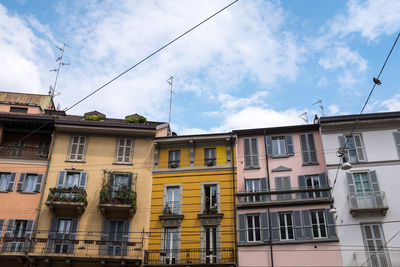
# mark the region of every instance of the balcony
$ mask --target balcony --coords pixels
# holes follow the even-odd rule
[[[103,265],[112,263],[117,264],[125,264],[131,266],[139,266],[142,258],[142,242],[104,241],[98,236],[91,239],[60,239],[38,238],[32,239],[28,257],[37,262],[45,261],[49,259],[54,261],[59,260],[66,260],[66,261],[79,263],[93,261],[103,264]],[[139,238],[129,238],[132,240],[139,240]]]
[[[223,248],[221,249],[212,250],[200,249],[192,249],[170,250],[151,250],[145,251],[144,264],[148,266],[155,265],[182,265],[187,266],[191,264],[198,266],[220,265],[225,266],[235,266],[235,256],[233,248]]]
[[[353,255],[353,261],[351,266],[380,267],[393,267],[400,266],[400,250],[386,250],[388,251],[374,252],[363,251],[355,252]]]
[[[88,203],[87,201],[86,192],[84,189],[72,188],[50,188],[49,191],[50,191],[47,199],[46,204],[49,208],[51,212],[57,216],[79,216],[83,214],[85,210]]]
[[[286,190],[279,190],[260,192],[237,192],[238,200],[238,208],[259,207],[273,206],[284,205],[291,205],[313,203],[321,203],[332,202],[332,199],[330,191],[331,190],[330,186],[325,188],[293,188]]]
[[[136,210],[136,193],[127,186],[122,186],[117,190],[110,190],[110,187],[104,184],[100,192],[100,199],[99,208],[101,213],[107,218],[113,218],[117,217],[122,218],[127,218],[131,217],[135,214]]]
[[[47,160],[48,159],[49,147],[44,147],[38,148],[40,147],[14,146],[9,146],[2,144],[2,146],[0,146],[0,157],[6,158],[21,159]]]
[[[384,192],[371,192],[370,194],[362,196],[352,195],[348,195],[348,199],[350,208],[350,212],[353,216],[357,216],[361,214],[369,214],[373,212],[380,213],[384,216],[389,208],[386,199]]]

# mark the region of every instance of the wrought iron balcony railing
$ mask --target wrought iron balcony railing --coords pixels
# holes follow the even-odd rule
[[[19,147],[15,146],[0,146],[0,157],[14,158],[29,159],[48,159],[49,147],[45,147],[41,148],[37,147],[31,147],[23,146]]]
[[[86,192],[84,189],[72,188],[50,188],[49,193],[46,204],[52,212],[58,215],[79,215],[83,214],[88,203],[87,200]]]
[[[324,188],[293,188],[282,190],[261,191],[245,192],[237,192],[238,200],[238,207],[257,206],[269,205],[294,204],[300,202],[324,202],[332,200],[329,186]]]
[[[388,250],[384,251],[375,252],[371,251],[362,251],[354,252],[353,257],[353,261],[351,266],[364,267],[393,267],[400,266],[400,250]]]
[[[351,215],[355,216],[360,213],[369,212],[381,212],[384,216],[389,208],[384,192],[369,192],[371,193],[360,195],[355,195],[349,194],[348,197]]]
[[[152,265],[153,264],[159,265],[160,264],[170,265],[179,264],[230,264],[228,263],[234,264],[235,260],[234,248],[222,248],[220,249],[183,249],[149,250],[145,251],[144,264]]]

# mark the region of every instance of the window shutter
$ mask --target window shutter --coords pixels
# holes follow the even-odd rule
[[[293,211],[294,227],[294,235],[296,240],[300,240],[303,239],[303,231],[302,227],[300,211]]]
[[[308,210],[303,210],[302,212],[301,210],[303,226],[304,239],[312,239],[312,231],[311,220],[310,211]]]
[[[7,189],[7,191],[13,191],[14,186],[16,178],[16,173],[11,173],[10,179],[9,182]]]
[[[287,153],[289,155],[294,155],[294,148],[293,143],[292,136],[285,136],[286,143]]]
[[[30,247],[31,243],[31,239],[34,223],[34,221],[32,220],[28,220],[25,232],[25,236],[24,237],[25,239],[24,243],[24,247],[23,251],[27,253],[29,252]]]
[[[239,244],[245,244],[246,242],[246,215],[244,214],[240,214],[238,215],[239,225]]]
[[[108,253],[107,249],[108,245],[107,243],[108,241],[109,229],[110,221],[108,220],[104,220],[103,223],[101,237],[101,241],[103,241],[101,244],[99,250],[100,248],[99,254],[104,256],[109,254]]]
[[[88,174],[87,172],[81,172],[80,174],[79,185],[79,189],[86,189],[87,180]]]
[[[15,191],[23,191],[25,188],[24,187],[27,174],[25,173],[21,173],[20,176],[19,181],[17,185],[17,190]]]
[[[333,214],[329,213],[329,209],[325,209],[324,212],[325,212],[325,216],[327,221],[328,237],[331,238],[337,238],[335,224],[335,219]]]
[[[307,147],[307,143],[306,136],[305,134],[301,134],[300,137],[300,142],[302,154],[303,163],[308,163],[310,162],[309,155]]]
[[[268,156],[272,156],[272,137],[270,136],[265,136],[266,150]]]
[[[362,138],[362,135],[360,134],[354,134],[353,136],[356,149],[356,150],[358,161],[366,161],[366,155]]]
[[[71,229],[70,240],[75,240],[76,238],[78,227],[79,220],[78,218],[74,218],[73,220],[72,218]],[[67,254],[72,254],[74,253],[75,245],[71,241],[68,246]]]
[[[371,182],[372,188],[374,192],[380,192],[379,184],[378,181],[376,173],[376,171],[372,171],[370,172],[369,173],[369,174]]]
[[[245,163],[245,167],[249,167],[251,165],[250,156],[250,142],[249,138],[245,138],[247,139],[244,139],[244,151]]]
[[[2,234],[5,220],[4,219],[0,219],[0,237],[2,237]]]
[[[283,180],[283,186],[284,190],[290,190],[291,188],[290,177],[288,176],[282,178]],[[292,194],[290,193],[286,194],[284,194],[284,199],[289,200],[287,199],[292,199]]]
[[[397,149],[397,151],[400,159],[400,131],[395,131],[397,132],[393,132],[393,137],[394,135],[395,142]]]
[[[5,241],[5,238],[9,238],[13,236],[13,232],[15,225],[15,220],[8,220],[7,226],[5,232],[3,241],[4,239]],[[4,241],[3,242],[2,248],[1,251],[4,252],[10,252],[12,242],[8,242]]]
[[[265,178],[260,178],[260,188],[262,192],[267,192],[268,190],[267,183],[267,179]],[[267,200],[267,196],[268,195],[264,194],[262,195],[261,196],[261,201],[264,202]]]
[[[346,175],[350,195],[355,195],[355,187],[352,173],[347,172]]]
[[[182,186],[183,185],[179,186],[179,196],[178,200],[179,204],[178,209],[179,214],[182,214],[183,210],[182,212],[182,204],[183,200],[182,197],[182,193],[183,189]]]
[[[130,173],[128,175],[129,182],[128,183],[128,188],[131,189],[132,189],[133,181],[133,175],[134,174]]]
[[[35,190],[33,191],[37,192],[41,192],[42,185],[44,176],[43,174],[38,174],[37,181],[35,186]]]
[[[298,184],[300,189],[304,189],[308,188],[306,186],[305,176],[298,176]],[[298,193],[298,196],[302,199],[307,199],[307,192],[302,192]]]
[[[280,239],[279,228],[278,213],[274,212],[271,212],[270,214],[271,218],[271,222],[272,236],[272,240],[275,241],[279,241]]]
[[[124,221],[123,226],[122,246],[122,256],[127,256],[128,254],[128,248],[127,243],[129,240],[130,226],[130,222],[128,221]]]
[[[57,185],[56,183],[56,188],[63,188],[64,186],[64,182],[66,175],[66,171],[60,171],[58,176]]]
[[[257,138],[251,138],[251,149],[252,153],[251,158],[251,166],[256,167],[260,166],[259,165],[258,156],[258,151]]]
[[[119,153],[120,146],[119,145],[120,139],[118,138],[116,138],[115,151],[115,162],[120,162]]]
[[[315,144],[314,140],[314,136],[311,132],[310,134],[307,134],[308,138],[308,146],[310,157],[310,161],[314,163],[318,163],[317,158]]]
[[[284,184],[283,177],[275,177],[275,189],[279,191],[282,190],[283,190]],[[278,200],[283,200],[284,198],[284,194],[276,194],[277,201]]]
[[[261,217],[262,241],[264,242],[268,242],[269,240],[269,235],[268,218],[268,214],[266,211],[265,213],[261,213]]]
[[[54,242],[56,237],[58,222],[58,218],[52,218],[51,221],[50,226],[50,230],[49,232],[47,245],[46,250],[47,253],[52,253],[53,251]]]
[[[114,172],[110,172],[109,174],[108,183],[107,185],[109,190],[110,191],[114,190],[112,189],[114,182],[115,174]]]
[[[325,173],[321,173],[319,176],[320,183],[320,187],[323,188],[328,188],[328,183],[327,178]],[[327,198],[329,194],[329,191],[321,191],[321,195],[323,198]]]
[[[344,136],[340,135],[341,136],[338,136],[340,148],[344,148],[345,144],[346,144],[346,140]],[[351,162],[350,161],[350,157],[348,151],[348,144],[347,146],[347,152],[343,155],[346,157],[347,161]]]

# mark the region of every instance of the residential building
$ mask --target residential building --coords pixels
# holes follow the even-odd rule
[[[38,95],[4,92],[0,92],[0,220],[0,266],[23,266],[26,262],[26,254],[29,250],[33,230],[37,220],[40,199],[47,170],[49,150],[51,146],[53,129],[53,119],[44,113],[55,108],[50,97],[46,95]]]
[[[238,192],[238,214],[237,218],[239,266],[341,266],[341,258],[334,217],[329,211],[332,200],[330,190],[319,128],[318,124],[241,130],[233,131],[237,136],[236,150],[237,154]]]
[[[27,256],[35,266],[63,266],[67,264],[79,266],[120,265],[139,266],[143,259],[143,251],[147,246],[147,235],[149,224],[151,189],[151,174],[153,162],[153,140],[158,130],[163,133],[168,124],[146,121],[142,116],[135,114],[122,119],[110,119],[98,111],[87,112],[84,116],[62,115],[55,118],[55,138],[41,205],[38,226],[32,241],[33,245]]]
[[[400,239],[396,238],[399,228],[400,210],[396,208],[398,201],[400,182],[399,178],[400,168],[400,112],[387,112],[358,115],[350,115],[326,117],[320,118],[321,131],[329,177],[334,188],[333,192],[335,200],[334,204],[337,211],[338,234],[341,246],[344,266],[371,266],[375,267],[390,266],[400,266]],[[344,162],[338,158],[338,149],[346,147],[343,158],[352,165],[352,169],[342,170],[340,165]]]
[[[236,266],[235,211],[236,173],[234,156],[235,154],[234,145],[235,139],[231,133],[218,134],[175,136],[155,138],[154,142],[155,160],[151,198],[150,231],[148,235],[149,243],[149,248],[146,252],[145,261],[145,266],[160,266],[164,265],[195,266],[217,265],[224,266]]]

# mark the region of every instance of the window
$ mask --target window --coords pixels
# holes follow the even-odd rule
[[[111,197],[114,198],[118,193],[121,189],[130,189],[132,186],[132,173],[111,173],[110,175],[109,188],[110,192],[111,190]]]
[[[368,172],[346,173],[349,190],[349,200],[352,207],[357,208],[374,208],[383,207],[384,203],[385,203],[383,197],[384,197],[380,191],[379,185],[376,173],[376,171],[372,171]]]
[[[208,148],[204,149],[204,156],[205,166],[216,166],[216,148]]]
[[[351,162],[354,163],[362,161],[366,161],[365,149],[364,146],[361,134],[354,134],[350,136],[349,135],[343,136],[339,136],[339,140],[341,148],[342,147],[344,147],[347,141],[347,145],[348,151],[346,154],[347,159]]]
[[[320,181],[319,176],[306,176],[305,178],[306,184],[306,188],[309,189],[315,189],[320,188]],[[308,197],[309,198],[320,198],[321,196],[321,191],[309,191],[308,193],[307,191]]]
[[[28,192],[41,192],[41,188],[43,180],[43,174],[42,174],[41,174],[21,173],[17,187],[17,191]]]
[[[28,108],[16,107],[10,107],[10,112],[21,113],[26,113],[28,112]]]
[[[22,157],[24,152],[25,145],[25,141],[23,140],[14,140],[14,143],[11,152],[11,157]]]
[[[245,167],[247,168],[259,168],[258,153],[257,138],[245,138],[244,141],[244,147]]]
[[[395,141],[396,146],[399,157],[400,157],[400,131],[397,131],[393,132],[393,134]]]
[[[246,192],[258,192],[262,191],[259,189],[261,188],[260,183],[260,179],[247,179],[245,180]],[[260,195],[253,195],[251,196],[247,196],[246,202],[260,202]]]
[[[69,160],[77,161],[81,161],[84,160],[84,156],[86,143],[87,141],[85,136],[72,136],[71,141],[70,147]]]
[[[372,191],[370,181],[368,175],[368,173],[353,173],[353,175],[355,190],[356,195],[359,196],[364,197],[362,196],[367,196],[371,195]]]
[[[133,140],[128,138],[119,138],[117,141],[117,149],[116,162],[119,163],[131,163],[132,154],[132,150]]]
[[[16,220],[14,224],[14,229],[12,237],[16,239],[19,238],[20,240],[24,238],[27,226],[28,221],[26,220]],[[11,247],[11,252],[19,252],[23,251],[23,247],[24,243],[23,241],[19,241],[15,240],[17,241],[12,242]]]
[[[178,228],[176,227],[173,227],[169,228],[165,228],[164,237],[164,244],[163,246],[165,251],[165,255],[162,263],[167,264],[173,264],[178,263],[178,234]]]
[[[316,150],[314,141],[314,137],[312,133],[307,133],[309,134],[301,134],[300,137],[300,141],[302,153],[303,164],[316,164],[317,162]]]
[[[130,225],[129,221],[117,220],[104,220],[103,223],[101,235],[101,239],[103,242],[99,248],[99,254],[103,256],[128,256],[128,245],[130,230]]]
[[[8,220],[6,230],[4,236],[3,243],[1,251],[4,252],[26,252],[30,244],[29,240],[31,237],[32,232],[34,223],[34,221],[30,220],[12,220]],[[0,220],[0,228],[4,227],[3,226],[4,220]],[[0,230],[0,236],[1,234],[1,229]]]
[[[180,150],[176,150],[172,151],[169,151],[169,157],[168,164],[168,168],[179,168],[180,166]]]
[[[285,138],[283,137],[274,137],[276,138],[272,138],[272,151],[274,156],[284,156],[287,154],[286,149],[286,145]]]
[[[260,218],[260,216],[258,215],[247,215],[247,241],[250,242],[260,242],[261,240]]]
[[[286,190],[290,190],[291,188],[290,181],[290,177],[288,176],[284,177],[275,177],[275,186],[277,191]],[[292,194],[290,193],[286,194],[277,194],[277,200],[287,200],[292,198]]]
[[[290,213],[279,213],[280,234],[280,239],[283,240],[290,240],[294,239],[294,235],[292,218],[292,214]]]
[[[36,151],[36,155],[43,158],[47,158],[48,156],[49,149],[49,145],[48,141],[47,141],[41,140],[43,141],[40,141],[38,149]]]
[[[56,187],[59,188],[74,188],[84,189],[86,188],[87,176],[87,172],[74,172],[60,171],[59,173],[57,182]]]
[[[168,186],[166,189],[166,199],[164,207],[164,214],[166,213],[179,214],[180,212],[180,187],[178,186]]]
[[[62,242],[59,242],[55,243],[54,248],[54,253],[63,254],[64,254],[68,253],[69,243],[71,231],[72,220],[70,219],[61,219],[57,221],[59,222],[58,223],[56,235],[56,240],[62,240]]]
[[[386,249],[383,249],[385,242],[382,228],[380,224],[365,224],[361,226],[363,232],[364,240],[369,257],[368,261],[371,263],[369,265],[367,261],[368,266],[379,267],[391,266],[389,256],[387,253]]]
[[[285,157],[287,156],[294,155],[293,143],[292,136],[279,136],[275,137],[269,136],[265,136],[266,149],[267,155],[274,157]]]
[[[312,211],[310,212],[311,216],[312,230],[313,234],[313,238],[326,238],[327,236],[326,226],[324,214],[324,211],[320,210],[322,211]]]
[[[205,227],[205,234],[206,232],[205,241],[205,251],[206,263],[217,263],[217,227]]]
[[[16,177],[16,173],[0,173],[0,191],[13,191],[15,181]]]
[[[122,247],[122,243],[118,243],[123,241],[122,240],[124,231],[123,227],[125,222],[121,221],[110,221],[109,224],[108,242],[108,254],[110,256],[121,256]]]
[[[218,188],[216,184],[211,184],[213,185],[207,184],[205,185],[204,186],[204,213],[217,213],[218,211]]]

